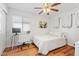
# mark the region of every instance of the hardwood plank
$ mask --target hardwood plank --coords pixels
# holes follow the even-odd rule
[[[23,47],[21,51],[21,49],[17,47],[13,50],[10,48],[6,48],[2,55],[3,56],[46,56],[42,54],[38,54],[38,48],[34,46],[36,45],[31,44],[29,47],[29,48],[26,46]],[[76,50],[72,47],[67,45],[64,46],[51,51],[46,55],[48,56],[74,56],[74,50]]]

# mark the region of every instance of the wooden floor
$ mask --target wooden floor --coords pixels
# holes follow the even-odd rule
[[[13,51],[11,48],[9,48],[5,49],[5,50],[2,55],[3,56],[45,56],[41,54],[38,54],[38,49],[39,48],[35,47],[35,45],[31,44],[29,47],[29,49],[27,46],[23,47],[22,51],[20,48],[16,47],[15,48]],[[74,48],[70,46],[67,45],[62,47],[49,52],[47,55],[48,56],[74,56]]]

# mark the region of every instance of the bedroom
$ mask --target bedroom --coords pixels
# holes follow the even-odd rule
[[[0,12],[1,16],[0,21],[0,45],[1,43],[0,48],[0,55],[5,56],[23,56],[21,55],[26,56],[74,56],[79,55],[78,46],[79,36],[78,38],[79,32],[78,34],[79,30],[79,23],[78,19],[79,15],[78,16],[79,10],[78,12],[79,8],[79,3],[58,3],[58,5],[56,5],[56,2],[55,5],[57,6],[51,7],[50,6],[53,5],[54,3],[48,3],[50,4],[44,3],[45,4],[41,3],[3,3],[5,4],[0,4]],[[45,8],[49,8],[50,7],[51,8],[59,10],[56,12],[55,10],[51,11],[52,10],[45,11],[43,9]],[[43,12],[41,12],[42,9],[44,11]],[[42,8],[37,8],[37,7],[41,7]],[[47,13],[48,11],[49,13],[49,14]],[[47,5],[46,7],[44,6]],[[49,7],[48,7],[48,4],[49,6]],[[42,13],[38,13],[40,12]],[[4,20],[1,20],[2,19]]]

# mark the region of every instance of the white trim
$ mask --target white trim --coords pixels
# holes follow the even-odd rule
[[[6,15],[8,12],[6,8],[6,5],[5,4],[1,4],[0,2],[0,7],[4,12]]]
[[[0,4],[0,11],[3,15],[4,13],[6,17],[7,13],[6,6],[4,4]],[[0,54],[1,56],[3,52],[6,47],[5,45],[4,47],[0,47],[1,48],[0,50]],[[6,19],[5,20],[6,22]],[[6,30],[6,29],[5,28],[5,30]],[[5,33],[5,35],[6,35],[6,34]]]
[[[70,46],[75,47],[73,44],[69,43],[67,44]]]

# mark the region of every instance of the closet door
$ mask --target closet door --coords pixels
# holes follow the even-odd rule
[[[2,30],[3,32],[2,27],[2,10],[0,8],[0,54],[1,54],[3,47],[2,48],[3,42],[3,36],[2,38],[3,35]]]
[[[1,37],[1,8],[0,10],[0,39]]]
[[[2,11],[2,18],[1,16],[2,22],[2,31],[3,35],[2,36],[4,45],[3,43],[4,48],[3,46],[4,49],[6,46],[6,15],[4,11]]]
[[[5,48],[6,46],[6,16],[3,10],[1,8],[0,11],[0,55],[1,53]]]

